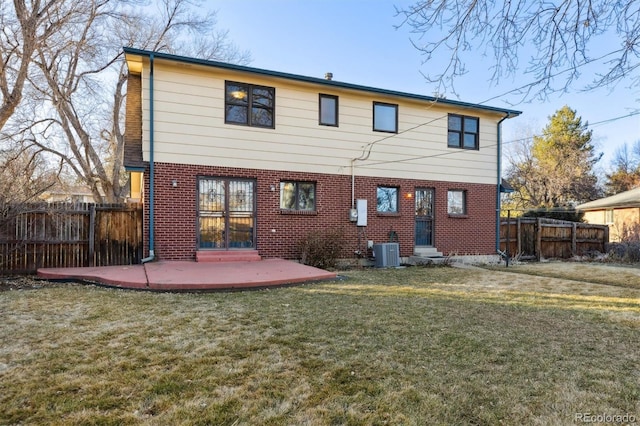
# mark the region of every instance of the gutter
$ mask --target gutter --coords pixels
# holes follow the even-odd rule
[[[502,122],[511,117],[511,113],[507,112],[505,116],[498,121],[497,126],[497,175],[496,198],[496,233],[495,240],[496,252],[500,254],[500,222],[501,200],[501,192],[502,180],[501,171],[502,135],[501,126]]]
[[[149,180],[149,256],[140,260],[142,264],[149,262],[155,259],[154,246],[154,173],[154,53],[149,54],[150,64],[149,89],[149,100],[150,104],[149,107],[150,111],[149,115],[150,123],[150,134],[149,138],[150,144],[150,152],[149,161],[150,165],[149,170],[150,175]]]

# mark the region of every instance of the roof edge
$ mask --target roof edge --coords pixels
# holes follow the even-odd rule
[[[640,187],[632,189],[610,196],[587,202],[576,206],[576,209],[581,210],[598,210],[610,208],[635,208],[640,207]]]
[[[125,168],[125,172],[144,172],[146,171],[146,167],[142,166],[134,165],[127,166],[129,165],[125,165],[124,168]]]
[[[506,114],[508,118],[519,116],[523,112],[519,111],[503,108],[465,102],[405,92],[384,89],[325,79],[263,69],[217,61],[194,58],[160,52],[138,49],[130,47],[124,47],[123,50],[125,54],[151,57],[184,63],[214,67],[230,70],[286,79],[322,85],[330,87],[342,88],[404,98],[439,103],[464,108],[476,109]]]

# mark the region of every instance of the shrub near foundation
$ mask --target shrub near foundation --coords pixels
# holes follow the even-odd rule
[[[312,231],[302,238],[298,244],[300,255],[301,263],[307,265],[325,269],[335,268],[344,248],[344,231],[339,227],[338,229],[331,229]]]
[[[610,243],[608,246],[609,255],[612,260],[630,263],[640,263],[640,224],[632,224],[630,225],[623,225],[620,235],[620,242]]]

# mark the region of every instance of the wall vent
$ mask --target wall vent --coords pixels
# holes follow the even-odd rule
[[[383,244],[374,244],[373,248],[373,252],[375,257],[375,267],[400,267],[399,247],[399,243],[385,243]]]

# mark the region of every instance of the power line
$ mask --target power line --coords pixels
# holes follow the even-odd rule
[[[534,82],[526,84],[489,98],[475,105],[483,105],[495,99],[514,93],[522,92],[525,88],[531,88],[539,84],[546,79],[553,78],[576,69],[604,59],[609,56],[620,52],[624,49],[618,49],[575,66],[560,71],[551,75],[547,78],[541,78]],[[369,157],[374,146],[380,142],[388,140],[439,120],[447,118],[448,114],[424,122],[399,132],[395,134],[389,135],[371,142],[363,146],[363,151],[360,157],[353,160],[357,161],[366,161]],[[456,150],[442,153],[411,157],[406,159],[382,161],[359,166],[365,168],[377,165],[409,161],[457,154],[465,152]],[[604,120],[587,125],[591,127],[640,114],[640,110],[626,115]],[[502,142],[503,145],[529,139],[536,136],[523,138],[506,142]],[[431,104],[428,109],[430,109],[438,103],[437,97]],[[485,145],[485,147],[491,147],[499,145],[495,144]]]
[[[415,156],[404,159],[380,161],[359,166],[365,168],[372,167],[378,165],[385,164],[406,162],[416,160],[439,157],[463,153],[466,150],[455,150],[453,151],[449,151],[436,154],[430,154],[422,156]],[[612,122],[626,118],[632,117],[640,114],[640,110],[621,116],[619,116],[603,120],[593,123],[587,125],[588,128],[594,126]],[[525,141],[540,136],[538,135],[531,136],[528,136],[524,138],[509,140],[511,141],[502,142],[502,145]],[[436,118],[428,122],[404,131],[405,132],[437,120]],[[485,147],[494,147],[498,145],[498,143],[492,143],[494,144],[485,145]],[[387,137],[377,141],[375,143],[391,138]],[[445,116],[437,119],[445,118]]]
[[[542,77],[536,81],[510,90],[501,94],[492,97],[484,101],[479,103],[481,105],[514,92],[522,92],[524,89],[531,88],[541,83],[545,80],[548,80],[554,78],[571,71],[604,59],[607,57],[625,51],[623,49],[616,50],[600,56],[600,57],[585,61],[584,63],[573,66],[560,71],[555,74],[552,74],[547,77]]]
[[[638,115],[640,115],[640,110],[638,110],[625,115],[619,116],[607,119],[592,123],[588,123],[584,126],[587,128],[591,128],[600,125],[606,124],[620,120]],[[539,137],[542,135],[533,135],[522,138],[510,140],[511,141],[502,142],[503,145],[512,143],[525,141],[531,139],[535,137]],[[490,146],[494,146],[497,144],[489,145]]]
[[[640,110],[632,112],[626,115],[616,117],[608,119],[593,123],[587,125],[589,126],[586,127],[592,127],[598,125],[604,124],[615,121],[625,118],[631,117],[640,114]]]

